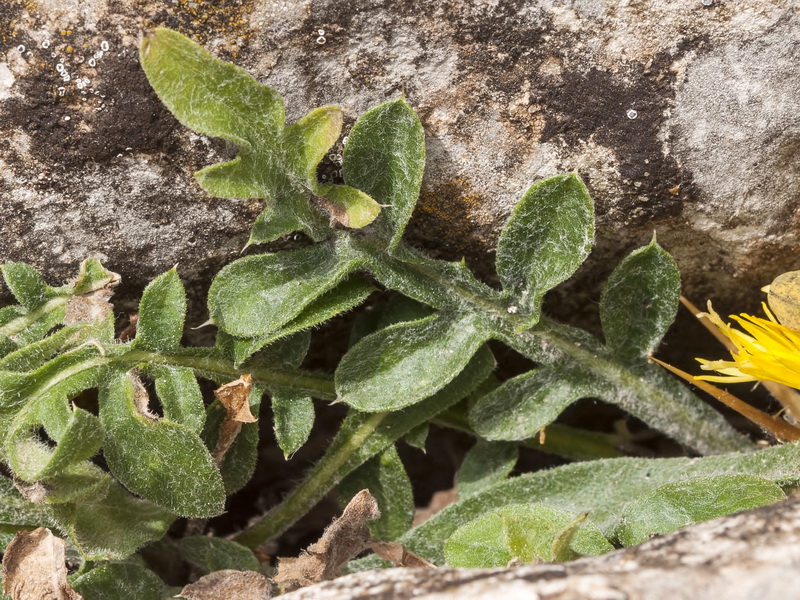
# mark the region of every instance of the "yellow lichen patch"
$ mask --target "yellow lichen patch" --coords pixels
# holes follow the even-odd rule
[[[177,29],[191,35],[192,38],[201,43],[206,43],[209,39],[221,37],[229,41],[222,45],[221,49],[229,52],[234,58],[238,55],[241,45],[249,40],[252,36],[247,15],[251,12],[254,0],[178,0],[171,10],[172,16],[177,18],[180,24]],[[149,0],[138,0],[138,4],[145,10],[152,4]],[[152,23],[152,27],[161,23]]]
[[[476,239],[480,240],[486,237],[486,229],[493,225],[481,216],[480,209],[487,201],[485,197],[474,191],[468,179],[464,178],[456,178],[432,189],[422,192],[414,214],[416,227],[423,232],[424,237],[435,239],[439,238],[464,245],[463,251],[475,250],[474,246]]]

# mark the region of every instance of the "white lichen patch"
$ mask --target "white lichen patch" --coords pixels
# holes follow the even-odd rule
[[[0,100],[3,100],[7,98],[11,95],[11,89],[15,82],[15,78],[14,75],[9,67],[7,62],[0,62]]]

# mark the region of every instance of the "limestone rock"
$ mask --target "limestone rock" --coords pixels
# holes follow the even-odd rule
[[[281,596],[284,600],[361,600],[391,598],[395,600],[481,600],[487,598],[553,600],[694,600],[698,598],[724,598],[728,600],[779,600],[796,596],[800,578],[796,566],[800,557],[800,502],[796,499],[752,511],[715,520],[651,540],[639,546],[559,565],[530,565],[498,569],[397,569],[363,572],[322,583]]]
[[[170,3],[138,0],[8,0],[0,10],[0,261],[25,260],[44,270],[53,283],[72,275],[80,259],[95,255],[123,277],[129,294],[177,263],[195,298],[199,321],[206,285],[217,268],[237,255],[261,202],[210,198],[193,182],[192,172],[229,154],[232,149],[184,129],[160,106],[137,65],[137,46],[143,30],[165,24],[195,38],[221,57],[236,62],[285,95],[289,121],[327,102],[341,104],[352,119],[369,107],[404,93],[419,113],[427,131],[428,167],[422,195],[409,236],[450,259],[464,255],[483,274],[490,273],[495,238],[513,204],[536,179],[573,168],[587,180],[598,207],[598,237],[595,253],[570,289],[582,293],[561,295],[565,314],[590,308],[607,273],[624,253],[649,241],[653,231],[680,262],[689,296],[726,298],[721,310],[752,308],[759,287],[781,272],[795,268],[800,232],[800,178],[795,167],[800,155],[800,64],[795,51],[800,33],[796,8],[790,0],[669,2],[600,0],[516,0],[353,2],[334,0],[174,0]]]

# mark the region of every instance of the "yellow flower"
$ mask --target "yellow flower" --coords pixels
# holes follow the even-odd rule
[[[728,383],[754,381],[774,381],[800,390],[800,333],[779,323],[767,306],[762,303],[763,309],[769,319],[765,319],[745,314],[731,316],[744,331],[734,328],[731,324],[725,323],[713,309],[709,301],[706,317],[732,342],[731,361],[718,360],[712,361],[698,358],[703,370],[719,372],[717,376],[701,376],[696,379]]]

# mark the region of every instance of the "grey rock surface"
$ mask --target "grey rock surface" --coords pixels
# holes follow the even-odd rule
[[[280,596],[284,600],[452,600],[482,600],[488,598],[511,600],[688,600],[723,598],[727,600],[780,600],[796,597],[800,578],[797,568],[800,557],[800,501],[795,499],[752,511],[718,519],[648,541],[641,545],[600,556],[557,565],[529,565],[499,569],[395,569],[357,573]]]
[[[409,233],[414,242],[452,259],[463,256],[483,274],[491,274],[492,252],[499,229],[518,198],[538,178],[575,168],[587,181],[598,207],[598,235],[595,252],[576,280],[562,289],[556,313],[592,312],[602,281],[620,258],[658,232],[659,241],[676,256],[684,276],[685,292],[694,299],[721,298],[721,310],[754,309],[759,289],[780,272],[796,268],[800,238],[800,109],[797,5],[789,0],[668,2],[628,0],[469,0],[436,2],[340,0],[6,0],[0,6],[0,261],[30,261],[56,283],[72,275],[81,259],[95,255],[123,277],[122,297],[131,296],[153,277],[176,264],[193,295],[199,321],[206,287],[215,270],[238,254],[261,202],[208,198],[193,180],[191,172],[229,155],[232,149],[184,129],[160,106],[137,65],[137,45],[143,30],[165,24],[194,37],[222,58],[233,60],[285,95],[289,121],[324,103],[342,104],[350,121],[369,107],[404,93],[421,116],[427,135],[428,167],[421,200]]]

